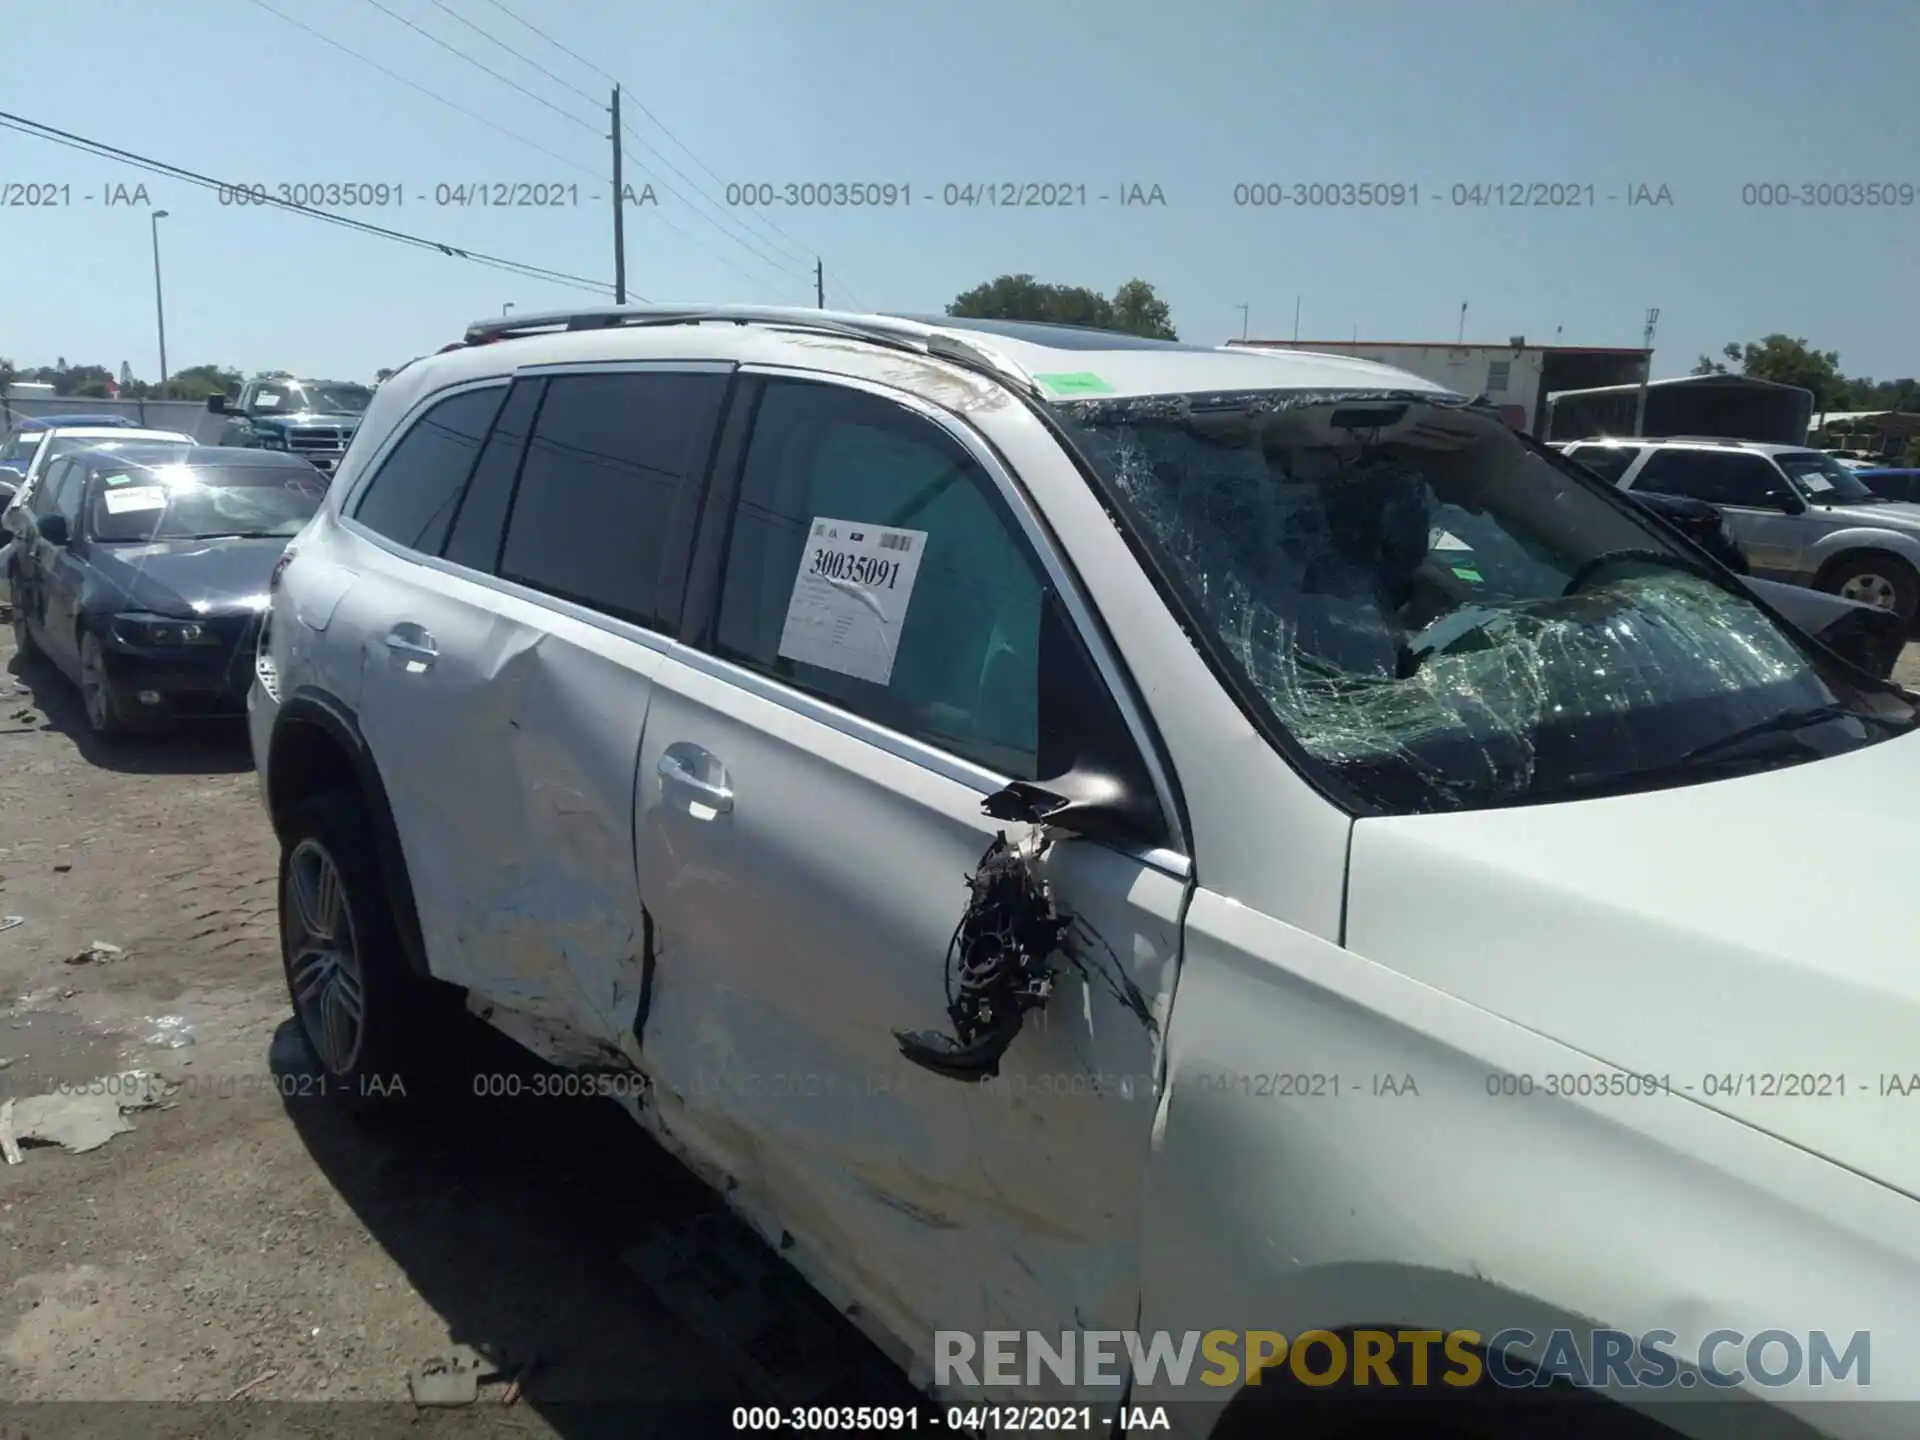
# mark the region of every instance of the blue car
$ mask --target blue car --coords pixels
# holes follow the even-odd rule
[[[1855,470],[1855,477],[1885,499],[1904,502],[1920,501],[1920,468],[1875,468]]]

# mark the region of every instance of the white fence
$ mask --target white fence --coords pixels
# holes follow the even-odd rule
[[[0,411],[4,412],[4,429],[10,432],[20,418],[56,419],[64,415],[119,414],[141,427],[180,431],[205,444],[217,443],[226,417],[207,411],[204,401],[174,400],[117,400],[71,397],[28,396],[0,400]]]

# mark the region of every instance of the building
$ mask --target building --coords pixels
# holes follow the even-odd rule
[[[1739,375],[1710,374],[1675,377],[1651,382],[1646,388],[1644,423],[1635,431],[1641,387],[1636,383],[1551,393],[1543,439],[1562,440],[1641,434],[1652,437],[1705,436],[1792,445],[1806,444],[1815,399],[1808,389]]]
[[[1294,349],[1362,358],[1402,369],[1469,396],[1482,396],[1500,408],[1512,428],[1545,439],[1549,396],[1554,391],[1638,383],[1651,367],[1651,349],[1528,344],[1524,336],[1516,336],[1503,345],[1437,342],[1233,340],[1228,348]]]
[[[1861,450],[1896,461],[1903,459],[1914,440],[1920,437],[1920,414],[1897,411],[1828,412],[1812,416],[1809,443],[1835,448]]]

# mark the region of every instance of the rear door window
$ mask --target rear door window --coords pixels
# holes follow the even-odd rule
[[[1634,488],[1661,494],[1680,495],[1720,505],[1776,509],[1789,492],[1787,482],[1778,470],[1763,457],[1745,452],[1674,448],[1655,451],[1635,479]]]
[[[498,567],[501,577],[647,628],[665,631],[678,611],[679,597],[661,595],[660,577],[677,516],[697,500],[730,376],[719,372],[626,371],[550,378],[520,469]]]

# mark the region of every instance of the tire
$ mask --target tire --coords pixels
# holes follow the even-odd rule
[[[1820,579],[1819,588],[1842,597],[1890,610],[1910,625],[1920,607],[1920,576],[1901,558],[1884,552],[1866,551],[1840,558]]]
[[[123,719],[105,671],[103,656],[97,637],[90,632],[83,632],[80,644],[80,689],[89,731],[100,740],[113,740],[123,737],[129,729]]]
[[[364,1113],[420,1099],[436,1087],[457,993],[420,977],[410,968],[397,931],[388,885],[377,863],[373,830],[358,796],[328,791],[299,803],[284,825],[279,876],[279,913],[283,970],[299,1032],[318,1069],[314,1087],[299,1093],[319,1093],[350,1110]]]

